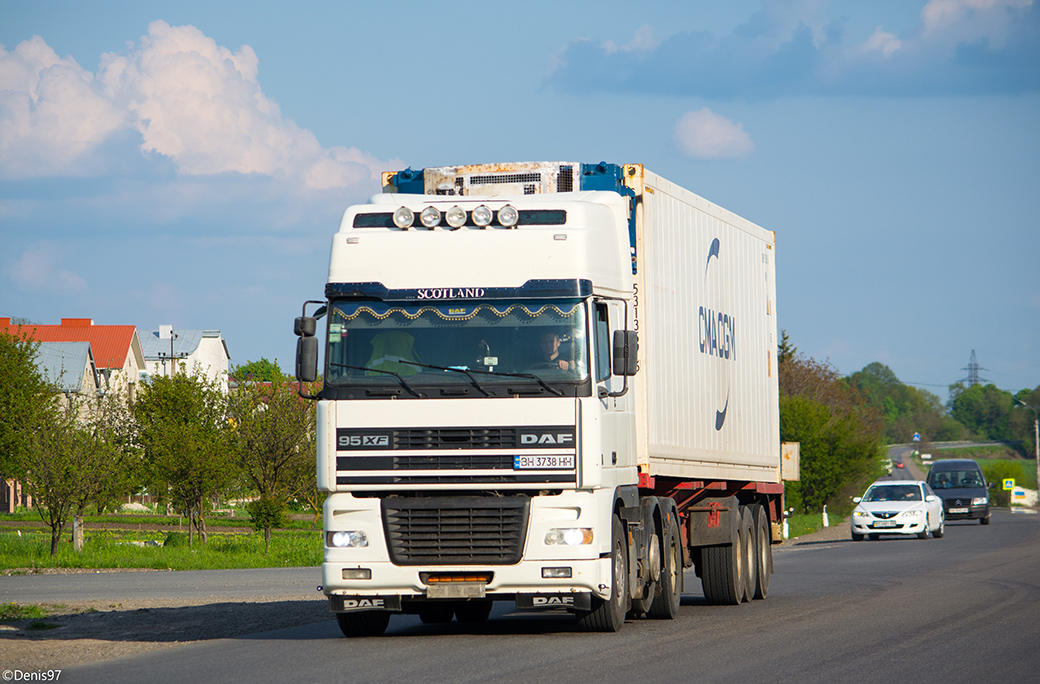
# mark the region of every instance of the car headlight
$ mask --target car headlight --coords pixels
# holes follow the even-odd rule
[[[984,496],[982,497],[975,497],[972,501],[972,505],[988,505],[988,497]]]
[[[869,512],[860,509],[856,509],[853,513],[854,517],[861,518],[871,517]]]
[[[917,509],[913,509],[902,512],[899,517],[918,517],[924,513],[924,511]]]
[[[591,544],[593,540],[593,532],[591,528],[555,528],[549,530],[545,537],[545,545],[584,545]]]
[[[362,531],[343,531],[331,532],[326,532],[326,543],[327,547],[342,548],[368,547],[368,542],[367,535]]]

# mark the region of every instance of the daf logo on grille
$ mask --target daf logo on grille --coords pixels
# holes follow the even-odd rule
[[[566,446],[573,445],[574,441],[574,435],[567,433],[522,433],[520,436],[521,445],[557,445]]]

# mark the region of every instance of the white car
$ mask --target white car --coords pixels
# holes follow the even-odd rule
[[[942,501],[925,482],[913,480],[879,480],[870,486],[863,497],[854,497],[853,502],[857,504],[852,515],[851,533],[853,541],[862,541],[866,536],[875,541],[880,535],[915,535],[925,540],[930,532],[934,538],[941,538],[944,533],[944,513]]]

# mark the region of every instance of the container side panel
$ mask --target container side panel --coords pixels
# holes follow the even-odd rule
[[[643,380],[647,398],[645,446],[651,474],[698,478],[779,481],[779,438],[775,352],[775,286],[773,280],[773,234],[675,185],[648,173],[643,201],[639,306]]]

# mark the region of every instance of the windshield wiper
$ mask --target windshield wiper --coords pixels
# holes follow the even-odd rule
[[[418,398],[423,398],[426,396],[418,392],[397,373],[380,369],[342,364],[330,362],[330,366],[364,371],[388,374],[394,376],[404,388],[414,396]]]
[[[468,369],[456,367],[444,367],[409,361],[401,360],[400,362],[410,365],[437,370],[446,371],[450,371],[465,374],[474,386],[479,390],[487,397],[491,396],[491,393],[478,383],[476,379],[471,375]]]
[[[534,380],[546,390],[558,396],[564,396],[564,392],[547,384],[538,375],[527,373],[508,373],[502,372],[478,370],[476,369],[471,372],[481,373],[496,376],[515,377]]]

